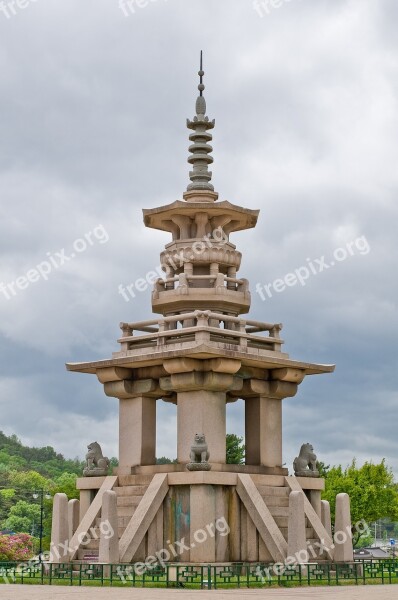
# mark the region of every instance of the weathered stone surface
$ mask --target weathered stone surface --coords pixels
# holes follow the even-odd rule
[[[313,528],[316,535],[319,539],[324,541],[326,549],[325,551],[329,560],[333,561],[334,555],[333,542],[314,509],[307,498],[304,495],[304,510],[309,522],[309,525]],[[296,477],[290,477],[292,476],[284,478],[291,491],[302,491],[299,481]]]
[[[68,499],[65,493],[58,493],[54,495],[53,506],[52,529],[51,535],[50,558],[50,562],[55,563],[65,563],[69,562],[69,555],[68,551],[69,535],[68,504]]]
[[[150,465],[155,463],[156,459],[156,399],[142,395],[132,398],[119,400],[119,464],[118,473],[128,473],[134,465]]]
[[[321,520],[323,525],[331,538],[332,538],[331,514],[331,513],[329,501],[325,500],[321,500]]]
[[[178,392],[177,399],[177,456],[178,462],[183,464],[189,462],[192,441],[198,431],[205,434],[212,462],[217,463],[226,463],[226,393],[202,390],[188,392]]]
[[[270,553],[274,561],[283,563],[287,555],[287,543],[270,512],[264,502],[253,481],[249,475],[238,474],[237,491],[238,494],[254,523],[259,533]]]
[[[190,538],[191,542],[190,561],[200,563],[215,562],[216,553],[215,544],[215,535],[210,535],[207,527],[211,527],[214,534],[215,530],[216,504],[214,487],[205,485],[197,485],[191,487],[190,509]]]
[[[335,520],[334,537],[335,551],[334,556],[335,562],[349,562],[353,560],[353,551],[351,527],[350,500],[348,494],[341,493],[336,495]]]
[[[108,490],[103,493],[102,503],[100,534],[99,555],[98,562],[104,564],[117,564],[119,560],[118,518],[117,505],[117,498],[116,493],[112,490]]]
[[[306,518],[304,508],[304,493],[300,491],[291,491],[289,497],[289,508],[288,531],[288,556],[291,560],[292,564],[304,563],[308,562],[308,554],[306,542]]]
[[[246,433],[245,437],[246,447],[246,463],[250,465],[263,465],[269,467],[282,467],[282,402],[278,399],[261,396],[247,399],[245,403],[245,421]]]
[[[73,536],[79,524],[80,520],[80,504],[79,500],[75,499],[71,499],[68,503],[68,539],[72,539]]]
[[[126,528],[120,540],[119,546],[120,560],[123,563],[129,563],[132,559],[141,543],[151,523],[155,517],[166,495],[169,488],[167,480],[167,474],[158,474],[155,475]]]

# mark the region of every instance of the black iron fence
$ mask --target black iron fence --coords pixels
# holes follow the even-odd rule
[[[159,564],[143,565],[143,563],[106,565],[102,564],[68,563],[60,564],[32,562],[20,563],[0,562],[0,583],[57,584],[84,586],[88,585],[99,586],[166,587],[175,587],[191,589],[209,589],[310,586],[317,585],[326,586],[372,584],[391,584],[398,583],[398,559],[363,560],[342,564],[326,563],[294,565],[255,563],[236,563],[225,565],[181,565]]]

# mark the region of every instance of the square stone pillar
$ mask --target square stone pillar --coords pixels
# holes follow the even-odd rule
[[[133,398],[119,399],[119,474],[128,473],[131,467],[141,465],[154,465],[156,461],[156,399],[144,396],[138,396]]]
[[[215,528],[216,508],[216,498],[214,486],[208,485],[190,485],[190,542],[191,546],[190,555],[190,562],[205,563],[214,563],[216,559]]]
[[[226,392],[200,390],[177,393],[177,454],[179,463],[189,463],[191,447],[194,442],[194,437],[197,432],[205,434],[210,456],[209,463],[226,463]]]
[[[263,396],[255,397],[247,398],[245,402],[245,433],[246,455],[246,464],[251,465],[262,465],[268,467],[282,467],[282,400]]]
[[[93,491],[91,490],[80,490],[80,503],[79,518],[80,522],[81,522],[92,502],[94,495]]]

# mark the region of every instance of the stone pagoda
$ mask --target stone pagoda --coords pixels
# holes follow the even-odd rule
[[[190,131],[190,182],[182,199],[167,205],[143,210],[145,226],[170,233],[172,237],[159,256],[165,277],[155,281],[152,296],[152,310],[157,316],[146,321],[121,323],[120,348],[108,359],[66,365],[69,371],[95,374],[108,396],[119,400],[119,466],[110,474],[78,478],[80,501],[69,501],[62,493],[55,498],[52,542],[55,549],[67,538],[70,549],[67,558],[51,555],[54,562],[74,560],[99,560],[104,563],[128,563],[142,561],[184,538],[184,550],[168,557],[173,563],[225,563],[239,561],[281,561],[310,541],[323,539],[330,544],[319,559],[349,560],[352,556],[352,543],[332,551],[330,511],[320,495],[325,483],[317,476],[290,476],[283,466],[282,431],[282,402],[295,395],[305,376],[333,372],[334,366],[297,361],[282,350],[281,324],[262,322],[248,318],[251,300],[248,281],[238,276],[242,255],[231,240],[235,232],[256,227],[259,211],[247,209],[218,198],[211,181],[212,130],[216,122],[206,115],[202,62],[195,115],[186,125]],[[156,465],[156,406],[161,400],[177,406],[177,464]],[[226,404],[244,399],[246,456],[244,465],[226,464]],[[113,524],[115,535],[111,543],[99,535],[84,545],[80,540],[88,532],[98,531],[104,519]],[[345,515],[345,522],[349,521],[348,499],[340,498],[337,513]],[[215,531],[199,544],[197,531]],[[228,526],[228,534],[217,529],[217,522]]]

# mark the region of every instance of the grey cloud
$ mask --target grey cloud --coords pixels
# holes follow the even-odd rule
[[[284,401],[285,461],[290,464],[302,441],[312,441],[322,459],[330,463],[386,457],[398,472],[394,424],[398,406],[396,379],[397,287],[396,272],[397,172],[397,81],[395,21],[396,7],[392,0],[290,1],[261,19],[247,0],[174,0],[153,2],[126,18],[116,3],[103,0],[61,3],[39,0],[7,21],[0,13],[1,110],[0,115],[0,281],[10,282],[46,258],[46,253],[70,248],[75,240],[101,223],[109,234],[109,243],[94,245],[71,262],[8,301],[0,295],[0,400],[3,430],[19,434],[27,444],[53,445],[68,456],[84,453],[87,423],[103,441],[107,455],[117,454],[117,404],[106,397],[95,377],[66,373],[63,362],[105,358],[117,349],[118,322],[150,317],[150,289],[126,303],[117,291],[119,283],[131,283],[159,265],[159,253],[169,236],[143,229],[141,208],[165,204],[180,197],[188,181],[186,117],[192,117],[196,92],[199,49],[205,49],[206,93],[209,115],[215,118],[213,179],[222,199],[262,210],[256,230],[237,234],[233,240],[244,253],[241,275],[251,280],[253,318],[284,323],[286,350],[295,358],[337,364],[336,374],[305,380],[297,397]],[[256,282],[269,283],[312,258],[331,254],[339,244],[364,234],[372,245],[368,256],[356,256],[309,280],[305,287],[297,286],[262,302],[255,290]],[[159,406],[158,453],[175,457],[175,407]],[[242,434],[242,402],[228,406],[228,428]]]

